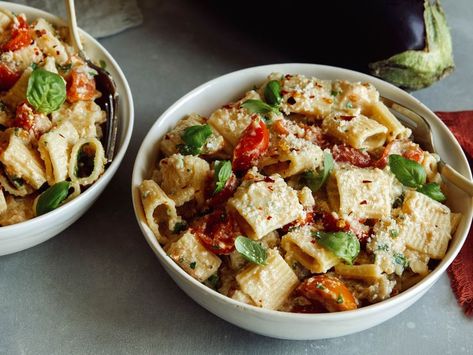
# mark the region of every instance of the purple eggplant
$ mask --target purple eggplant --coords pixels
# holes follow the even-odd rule
[[[368,72],[407,90],[416,90],[430,85],[452,71],[454,67],[451,39],[444,12],[438,0],[396,0],[298,1],[240,0],[236,2],[225,2],[217,0],[208,0],[210,7],[218,16],[247,34],[248,41],[258,41],[263,51],[267,46],[281,50],[281,56],[274,59],[278,61],[309,62],[336,65]]]

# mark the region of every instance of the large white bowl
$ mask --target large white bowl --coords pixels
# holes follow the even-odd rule
[[[97,182],[74,200],[55,210],[39,217],[17,224],[0,228],[0,256],[28,248],[43,242],[58,234],[81,217],[99,196],[110,181],[121,163],[129,143],[132,134],[134,113],[132,97],[130,89],[123,73],[114,59],[98,42],[85,32],[80,31],[87,54],[93,59],[103,59],[107,65],[107,69],[114,78],[120,96],[118,113],[119,131],[116,154],[114,160]],[[15,13],[25,13],[29,21],[38,17],[44,18],[52,23],[64,25],[64,22],[57,17],[40,10],[21,5],[0,1],[0,7],[5,8]]]
[[[388,83],[367,75],[352,71],[333,67],[309,64],[278,64],[251,68],[231,73],[208,82],[190,92],[170,107],[157,121],[150,130],[143,142],[137,156],[132,177],[132,191],[134,207],[138,223],[147,241],[168,273],[183,290],[198,303],[219,317],[245,329],[267,336],[286,339],[319,339],[340,336],[360,331],[376,325],[396,315],[414,303],[431,287],[457,255],[466,238],[472,218],[472,200],[459,191],[452,188],[449,194],[450,206],[456,211],[462,212],[464,216],[450,245],[447,255],[430,275],[408,290],[388,300],[353,311],[323,314],[300,314],[271,311],[240,303],[214,291],[195,280],[185,272],[166,254],[147,225],[141,203],[138,188],[141,181],[148,178],[156,157],[156,143],[175,123],[186,115],[193,112],[208,115],[217,108],[233,100],[262,81],[272,72],[312,75],[324,79],[346,79],[352,81],[368,81],[374,84],[382,95],[397,101],[416,111],[428,119],[432,126],[440,155],[449,163],[471,179],[471,173],[466,159],[458,143],[443,123],[426,107],[412,96]]]

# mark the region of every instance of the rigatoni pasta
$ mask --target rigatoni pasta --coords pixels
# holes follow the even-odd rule
[[[93,101],[102,95],[96,88],[94,76],[98,73],[86,63],[65,40],[67,32],[54,26],[41,17],[28,24],[25,14],[16,14],[0,9],[0,186],[2,193],[0,200],[0,226],[18,223],[54,209],[78,196],[82,191],[97,180],[104,171],[106,163],[102,143],[102,126],[106,121],[106,113]],[[53,199],[45,202],[45,192],[56,194]]]
[[[450,211],[445,204],[444,186],[436,168],[436,157],[408,139],[410,132],[381,102],[376,88],[368,83],[353,83],[343,80],[330,81],[299,75],[272,73],[263,84],[235,101],[217,109],[207,118],[194,113],[182,118],[160,141],[157,161],[153,163],[149,180],[144,180],[140,187],[141,198],[147,224],[170,257],[187,273],[198,281],[235,300],[253,306],[282,311],[296,312],[345,311],[382,301],[413,285],[427,275],[444,256],[461,215]]]

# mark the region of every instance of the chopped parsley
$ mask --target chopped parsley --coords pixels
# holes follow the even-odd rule
[[[340,293],[337,298],[337,304],[341,304],[344,303],[344,299],[342,295]]]
[[[317,283],[316,286],[317,289],[324,290],[326,289],[325,286],[324,287],[321,283]]]
[[[394,239],[398,237],[399,233],[399,232],[400,231],[396,230],[393,229],[389,231],[389,233],[391,237],[392,238]]]
[[[408,262],[404,255],[400,253],[396,253],[392,256],[394,257],[394,262],[399,265],[400,265],[404,268],[406,268],[408,266]]]
[[[191,269],[195,269],[196,265],[196,264],[195,260],[193,263],[192,261],[189,265]]]

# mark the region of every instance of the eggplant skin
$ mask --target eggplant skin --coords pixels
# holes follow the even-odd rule
[[[219,29],[230,27],[239,31],[239,36],[234,44],[241,47],[251,43],[251,47],[257,47],[263,52],[267,52],[266,61],[283,62],[303,62],[333,65],[370,73],[405,89],[414,90],[428,86],[453,70],[453,63],[451,39],[444,14],[438,0],[347,0],[300,0],[296,1],[262,0],[240,0],[236,1],[202,0],[198,3],[210,17],[204,20]],[[265,64],[256,62],[251,64]]]
[[[409,91],[413,91],[427,87],[446,76],[454,70],[454,65],[452,49],[452,42],[445,15],[439,1],[433,3],[425,0],[424,5],[425,43],[425,47],[421,50],[408,50],[395,55],[385,60],[379,61],[369,64],[370,73]]]

